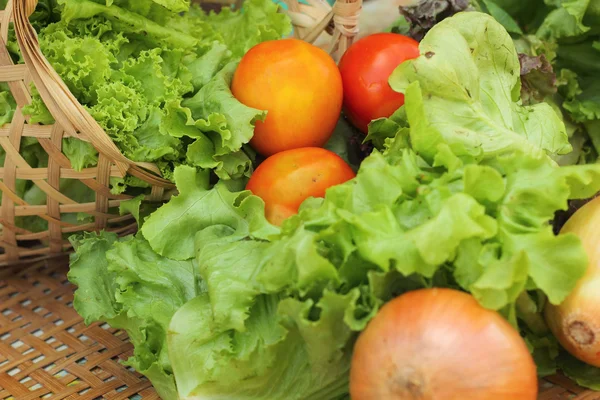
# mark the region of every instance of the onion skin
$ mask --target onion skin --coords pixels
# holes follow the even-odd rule
[[[352,400],[537,400],[538,386],[535,364],[523,340],[515,329],[496,312],[485,309],[470,295],[450,289],[425,289],[407,293],[386,304],[369,324],[356,343],[353,355],[350,378],[350,392]]]
[[[548,304],[545,310],[546,321],[550,329],[565,349],[578,359],[595,367],[600,367],[600,197],[588,203],[581,208],[570,218],[562,229],[560,233],[572,233],[579,236],[588,256],[589,263],[586,273],[563,303],[558,306]]]

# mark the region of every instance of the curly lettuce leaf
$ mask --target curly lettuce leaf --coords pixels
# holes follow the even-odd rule
[[[557,100],[561,106],[566,121],[570,121],[574,132],[571,136],[571,141],[577,151],[573,158],[572,163],[592,163],[597,162],[599,149],[597,137],[597,127],[600,120],[600,98],[597,94],[600,87],[600,81],[597,77],[600,72],[600,53],[592,37],[583,41],[572,43],[561,43],[558,47],[555,67],[559,69],[559,92],[560,96]]]
[[[553,236],[549,222],[554,211],[566,207],[566,199],[586,196],[600,188],[600,166],[558,167],[546,156],[521,153],[481,160],[454,153],[449,145],[441,144],[433,161],[423,160],[410,146],[402,129],[395,138],[386,140],[383,152],[376,151],[363,162],[355,180],[330,189],[323,201],[310,201],[278,231],[266,223],[263,202],[245,192],[231,193],[221,184],[210,189],[206,175],[184,166],[175,171],[181,194],[149,217],[137,237],[124,239],[96,252],[77,250],[81,258],[73,267],[81,292],[102,292],[100,306],[89,299],[80,312],[104,319],[117,314],[110,322],[130,331],[137,350],[130,364],[147,374],[166,399],[220,396],[243,399],[331,399],[347,395],[351,349],[354,339],[387,300],[408,290],[431,286],[447,286],[470,291],[484,306],[500,311],[521,330],[529,330],[542,307],[529,314],[516,304],[528,291],[537,290],[554,303],[560,302],[586,270],[586,254],[575,236]],[[548,354],[544,370],[551,370],[553,361],[540,342],[533,345],[539,359]],[[91,287],[97,274],[102,274],[106,284]],[[109,274],[98,270],[104,253]],[[148,336],[140,339],[140,326]]]
[[[163,256],[178,260],[185,260],[194,257],[194,234],[207,227],[214,225],[216,221],[246,234],[256,231],[255,235],[264,236],[276,232],[276,228],[267,223],[264,219],[264,203],[256,197],[249,197],[249,192],[231,193],[223,183],[218,183],[214,188],[210,188],[208,174],[197,172],[194,168],[182,166],[175,170],[175,179],[179,192],[171,201],[149,217],[144,224],[141,231],[152,247],[154,251]]]
[[[584,17],[591,0],[565,0],[563,1],[553,1],[559,7],[551,11],[537,31],[537,36],[548,39],[557,39],[582,35],[589,31],[591,27],[584,25]]]
[[[186,125],[206,134],[214,145],[216,156],[224,155],[238,150],[252,138],[254,130],[254,123],[259,120],[264,120],[266,113],[246,106],[239,102],[233,95],[230,89],[231,83],[237,64],[231,63],[226,66],[191,98],[186,100],[182,103],[183,109],[187,117]]]
[[[16,108],[16,102],[9,89],[8,84],[4,83],[0,83],[0,127],[11,122]]]
[[[176,261],[157,256],[141,236],[118,239],[115,234],[104,232],[100,234],[86,234],[71,239],[76,252],[71,256],[70,270],[67,277],[78,287],[75,293],[74,306],[87,323],[98,320],[105,321],[115,328],[126,330],[135,347],[134,354],[127,362],[150,379],[161,397],[168,400],[178,398],[170,360],[167,353],[166,336],[170,321],[174,313],[189,300],[195,297],[203,291],[195,271],[195,261]]]
[[[481,162],[454,154],[446,144],[439,147],[435,163],[430,165],[408,148],[396,147],[395,140],[405,143],[402,133],[387,142],[385,153],[375,152],[364,161],[355,180],[330,189],[322,202],[307,202],[299,214],[285,223],[279,235],[269,237],[269,241],[251,237],[244,226],[216,224],[198,230],[195,243],[197,262],[208,292],[182,307],[172,320],[168,341],[180,397],[227,395],[233,398],[321,398],[316,393],[343,395],[347,390],[347,355],[354,338],[385,301],[404,291],[431,285],[455,287],[470,291],[483,306],[500,311],[514,324],[527,330],[515,303],[534,287],[555,303],[561,302],[586,270],[585,252],[574,236],[554,236],[549,221],[556,210],[566,207],[566,200],[600,189],[600,166],[560,168],[546,157],[517,153],[512,156]],[[307,333],[294,345],[287,341],[297,331]],[[304,371],[301,375],[288,373],[289,369]],[[280,359],[281,348],[285,348],[286,360]],[[245,344],[246,337],[252,337],[252,345]],[[298,389],[289,395],[290,384]],[[539,309],[529,321],[539,318]],[[540,343],[537,357],[544,354]],[[548,357],[548,368],[555,361]],[[375,196],[372,187],[380,188]],[[190,350],[189,343],[198,343]]]
[[[88,19],[98,16],[104,17],[116,24],[120,31],[131,34],[138,34],[146,36],[159,44],[171,46],[177,48],[185,48],[189,49],[195,47],[198,43],[198,39],[174,29],[164,26],[130,10],[118,6],[114,4],[109,5],[101,4],[88,0],[58,0],[58,3],[63,6],[62,13],[62,19],[68,23],[75,20]]]
[[[574,96],[570,97],[563,103],[563,107],[568,111],[573,119],[577,122],[585,122],[589,121],[600,120],[600,97],[599,93],[600,87],[600,79],[592,77],[582,77],[575,83],[577,88]]]
[[[73,169],[80,171],[85,168],[91,167],[97,165],[98,159],[98,152],[91,143],[73,138],[63,138],[62,152],[68,157],[71,162]]]
[[[211,13],[207,19],[208,24],[216,31],[220,34],[223,43],[225,43],[232,53],[234,57],[241,57],[252,47],[256,44],[266,41],[279,39],[288,35],[292,30],[291,20],[283,14],[278,12],[279,7],[275,2],[260,0],[246,0],[243,4],[241,10],[233,10],[229,8],[224,8],[218,13]]]
[[[210,301],[208,296],[200,296],[183,306],[172,320],[169,338],[169,348],[176,360],[174,366],[180,398],[185,399],[212,397],[243,399],[269,398],[274,400],[293,399],[335,399],[347,393],[349,365],[349,354],[343,351],[352,332],[340,322],[344,314],[352,312],[353,293],[344,296],[332,293],[326,294],[316,306],[321,310],[321,318],[315,322],[310,320],[309,311],[314,306],[312,301],[303,302],[291,299],[280,300],[276,295],[258,295],[245,324],[244,332],[211,329]],[[191,342],[199,343],[190,351],[187,344]]]
[[[115,296],[117,285],[115,281],[115,273],[108,271],[107,266],[106,253],[117,240],[117,236],[107,233],[103,233],[99,235],[94,234],[84,235],[76,240],[71,239],[75,251],[70,257],[70,270],[68,274],[69,280],[80,288],[74,294],[74,306],[87,324],[99,320],[112,320],[118,315],[119,309]]]

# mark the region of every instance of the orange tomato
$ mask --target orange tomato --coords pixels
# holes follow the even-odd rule
[[[334,153],[322,148],[300,148],[277,153],[264,161],[256,170],[251,177],[247,185],[247,189],[264,200],[267,220],[276,225],[280,225],[285,219],[297,213],[299,207],[303,201],[310,197],[324,197],[327,188],[348,181],[356,176],[350,166]]]
[[[317,47],[296,38],[264,42],[254,47],[244,55],[235,73],[232,84],[232,92],[240,102],[250,107],[267,111],[266,121],[256,123],[254,136],[250,143],[261,155],[268,156],[286,150],[305,147],[321,147],[329,140],[340,116],[343,98],[343,92],[341,75],[333,59],[325,52]]]
[[[350,382],[350,393],[352,400],[372,400],[376,399],[401,400],[537,400],[538,385],[535,363],[519,333],[497,313],[483,308],[471,295],[451,289],[424,289],[407,293],[386,304],[364,330],[355,345],[351,367]]]

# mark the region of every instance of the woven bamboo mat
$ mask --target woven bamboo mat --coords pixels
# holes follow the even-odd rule
[[[148,380],[119,362],[131,356],[132,348],[125,332],[111,328],[105,324],[93,324],[87,328],[72,306],[74,287],[66,280],[67,260],[62,257],[45,261],[22,265],[0,270],[0,400],[67,399],[91,400],[102,399],[159,399]],[[584,390],[562,376],[553,376],[541,382],[539,400],[600,400],[600,394]]]
[[[72,307],[73,287],[66,279],[67,259],[62,258],[0,270],[0,400],[65,399],[93,400],[98,399],[159,399],[148,380],[120,363],[132,354],[132,348],[125,332],[111,328],[107,325],[94,324],[87,327]]]

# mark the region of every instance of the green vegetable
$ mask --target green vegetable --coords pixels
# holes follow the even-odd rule
[[[596,0],[571,0],[567,1],[545,0],[534,0],[525,2],[512,0],[471,1],[474,7],[492,15],[510,31],[521,61],[521,101],[527,105],[545,103],[553,108],[563,120],[573,150],[570,154],[552,157],[562,165],[597,163],[600,152],[600,98],[597,94],[600,89],[598,77],[600,61],[600,2]],[[556,358],[559,353],[557,342],[548,337],[548,332],[540,332],[539,325],[544,322],[537,316],[545,301],[543,297],[535,305],[535,311],[526,315],[521,310],[520,317],[528,323],[525,332],[541,374],[552,374],[557,368]],[[558,360],[558,364],[565,373],[579,383],[591,388],[597,388],[600,384],[598,369],[581,364],[564,354]],[[578,202],[572,204],[568,212],[562,213],[555,223],[557,229],[576,210]],[[374,139],[387,136],[378,131],[380,125],[373,123]],[[518,22],[518,31],[512,24]]]
[[[74,305],[88,323],[99,319],[108,322],[113,327],[126,330],[135,348],[134,355],[126,362],[152,380],[160,396],[164,399],[176,399],[177,392],[167,351],[166,338],[169,323],[174,313],[187,302],[203,292],[202,285],[195,277],[196,262],[192,260],[182,262],[166,259],[155,254],[146,241],[141,237],[118,240],[115,234],[103,233],[99,235],[88,233],[73,243],[77,252],[71,257],[71,269],[68,275],[70,280],[80,287],[75,296]]]
[[[538,56],[542,53],[548,61],[552,63],[558,79],[559,88],[557,96],[547,92],[547,97],[538,100],[552,103],[561,108],[566,124],[572,124],[571,142],[576,150],[576,154],[563,162],[579,163],[596,162],[600,150],[596,143],[594,130],[595,122],[600,120],[600,99],[597,95],[600,83],[597,78],[600,68],[600,52],[598,44],[600,40],[600,1],[591,0],[548,1],[545,5],[538,1],[531,2],[529,13],[538,15],[532,20],[523,20],[522,26],[527,27],[528,35],[516,38],[517,43],[524,44],[519,50],[530,56]],[[517,14],[521,19],[523,14]]]
[[[568,200],[587,198],[600,189],[600,165],[560,167],[548,156],[568,151],[566,127],[550,104],[521,105],[518,55],[507,32],[489,16],[476,12],[459,14],[434,26],[423,41],[424,56],[401,66],[391,79],[392,86],[406,91],[406,106],[389,118],[372,122],[370,135],[378,149],[362,162],[356,179],[330,189],[324,199],[310,199],[280,229],[269,224],[264,217],[264,202],[246,191],[237,191],[224,179],[212,186],[207,171],[179,165],[173,174],[180,194],[144,220],[140,234],[123,239],[104,233],[76,237],[69,279],[79,286],[74,306],[88,321],[103,320],[128,331],[137,349],[129,363],[145,373],[166,400],[200,398],[294,400],[347,398],[351,351],[355,338],[386,301],[408,290],[433,286],[451,287],[471,292],[480,303],[502,314],[526,336],[543,375],[556,369],[557,348],[548,333],[540,313],[545,302],[561,303],[585,271],[587,260],[580,241],[573,235],[554,236],[551,223],[556,211],[568,209]],[[135,212],[138,202],[130,202],[126,208]]]
[[[544,103],[528,106],[520,105],[520,64],[511,38],[503,27],[492,18],[479,14],[475,20],[471,13],[461,13],[436,25],[434,29],[436,33],[427,36],[420,44],[421,57],[404,63],[391,75],[390,82],[391,87],[411,97],[414,101],[406,103],[406,110],[411,127],[412,140],[427,143],[426,156],[433,156],[441,136],[456,150],[476,156],[482,155],[491,156],[518,150],[533,154],[543,149],[550,154],[565,154],[572,150],[562,121],[551,107]]]

